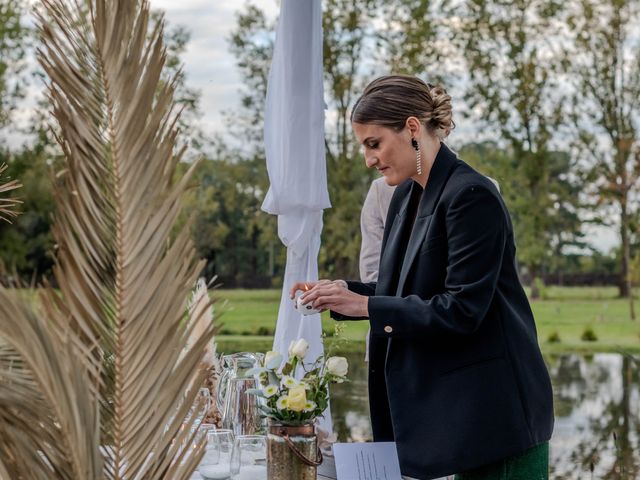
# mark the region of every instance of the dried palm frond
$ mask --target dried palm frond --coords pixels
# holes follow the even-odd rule
[[[49,342],[52,348],[27,360],[13,337],[0,333],[7,355],[19,363],[0,362],[0,376],[8,378],[11,388],[0,387],[8,402],[18,394],[25,397],[24,405],[12,404],[5,418],[0,415],[0,471],[20,473],[17,465],[32,465],[36,472],[49,465],[56,468],[56,478],[157,479],[187,479],[201,458],[203,442],[192,430],[193,416],[183,425],[205,375],[202,360],[215,331],[211,322],[194,333],[205,310],[197,307],[185,320],[188,295],[202,266],[196,259],[187,224],[174,238],[171,234],[180,210],[182,197],[195,165],[177,182],[171,180],[185,149],[176,152],[177,118],[173,98],[175,83],[159,81],[166,54],[162,39],[162,22],[149,34],[149,3],[145,0],[42,0],[36,15],[41,42],[37,57],[50,80],[48,89],[56,124],[56,137],[65,155],[65,167],[53,190],[57,208],[53,232],[58,248],[54,275],[60,291],[49,289],[41,296],[42,314],[8,303],[39,326],[43,344]],[[77,412],[85,412],[87,399],[72,388],[81,378],[97,406],[97,435]],[[49,407],[40,414],[51,421],[42,422],[30,406],[39,400]],[[47,445],[39,445],[36,436],[53,423],[62,427],[47,431]],[[65,359],[71,344],[75,364],[67,365]],[[21,331],[26,343],[36,329]],[[102,466],[100,477],[85,472]],[[90,455],[81,463],[72,452]],[[12,312],[0,309],[0,323]],[[20,422],[33,424],[27,429],[16,427]],[[48,449],[51,442],[64,452]],[[61,388],[67,395],[50,395]],[[68,367],[51,370],[57,363]],[[65,408],[62,402],[77,402]],[[102,461],[95,460],[98,451]]]
[[[221,413],[218,409],[217,401],[218,387],[219,380],[222,370],[220,359],[217,353],[217,345],[213,338],[206,348],[203,364],[206,369],[206,376],[204,385],[209,391],[211,398],[214,399],[205,415],[203,422],[220,426],[221,422]],[[213,303],[209,296],[207,284],[203,278],[199,278],[193,293],[189,308],[190,317],[198,319],[192,333],[188,346],[196,340],[209,325],[213,324],[214,318],[214,313]]]
[[[65,336],[63,330],[58,330],[49,322],[43,320],[15,291],[0,289],[0,339],[0,385],[0,445],[1,459],[7,476],[0,477],[13,479],[88,478],[101,478],[102,460],[99,450],[99,423],[97,392],[81,359],[87,355],[86,349],[72,341],[73,335]]]
[[[199,278],[193,291],[191,300],[188,308],[190,318],[197,319],[186,347],[185,352],[192,347],[193,343],[199,338],[214,321],[214,315],[213,302],[209,296],[207,284],[204,278]],[[206,368],[213,368],[215,372],[219,372],[221,368],[217,353],[217,348],[215,340],[213,338],[206,347],[203,362]]]
[[[19,213],[14,210],[16,206],[23,202],[14,198],[0,198],[0,219],[11,223],[9,217],[16,217]],[[16,179],[5,183],[0,183],[0,194],[2,194],[19,188],[22,186]],[[8,168],[6,164],[0,164],[0,179],[3,172]]]

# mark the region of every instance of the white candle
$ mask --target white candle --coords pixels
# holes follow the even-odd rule
[[[207,480],[225,480],[230,478],[230,465],[208,465],[204,466],[201,466],[197,469],[202,477]]]
[[[258,465],[250,465],[246,466],[242,466],[239,473],[232,478],[235,480],[267,480],[267,467]]]
[[[311,302],[307,303],[308,304],[303,304],[301,300],[302,296],[298,296],[296,301],[297,305],[297,309],[305,316],[314,314],[319,313],[319,311],[314,309],[313,308]]]

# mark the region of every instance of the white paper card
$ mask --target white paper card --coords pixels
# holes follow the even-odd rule
[[[337,480],[402,480],[395,442],[370,442],[366,443],[333,443],[333,450],[335,458],[337,476]]]

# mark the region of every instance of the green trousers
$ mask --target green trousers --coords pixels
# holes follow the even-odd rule
[[[493,464],[488,465],[481,468],[456,475],[454,480],[548,480],[548,468],[549,448],[548,441],[528,450],[522,454],[502,460]]]

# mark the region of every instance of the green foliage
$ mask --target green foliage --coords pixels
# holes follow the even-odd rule
[[[451,58],[455,56],[454,45],[446,41],[447,31],[444,27],[449,19],[442,9],[443,1],[425,0],[397,0],[390,2],[382,2],[376,23],[384,25],[376,30],[377,42],[380,52],[377,57],[382,66],[383,73],[416,75],[432,83],[448,83],[447,80],[452,80],[449,70],[452,66]]]
[[[26,148],[6,158],[9,175],[13,178],[20,178],[23,185],[19,195],[24,203],[20,206],[23,214],[16,218],[13,224],[0,223],[0,263],[5,269],[4,275],[16,273],[25,280],[29,281],[34,277],[49,273],[53,263],[52,253],[54,246],[51,230],[53,210],[52,177],[50,154],[45,144],[38,144],[31,148]]]
[[[462,22],[458,41],[469,69],[470,81],[465,97],[472,108],[483,112],[482,123],[502,139],[508,147],[508,154],[494,153],[493,159],[479,159],[488,175],[493,176],[499,181],[514,221],[519,261],[526,266],[531,283],[535,280],[552,255],[561,255],[565,246],[580,243],[578,210],[581,206],[578,199],[579,183],[575,177],[567,174],[575,170],[570,157],[566,153],[553,151],[551,144],[553,134],[562,123],[563,104],[557,77],[553,75],[557,63],[547,41],[559,16],[558,4],[541,0],[505,2],[490,0],[464,1],[461,14]],[[486,155],[486,148],[481,148],[477,156]]]
[[[9,119],[9,114],[15,105],[15,101],[23,95],[24,86],[19,75],[25,67],[24,61],[28,38],[29,30],[23,22],[27,7],[27,2],[23,0],[1,0],[0,5],[0,127],[6,125]]]
[[[256,335],[261,336],[272,336],[275,334],[275,330],[276,329],[265,326],[260,326],[256,331]]]
[[[534,286],[538,293],[538,297],[544,300],[548,299],[548,295],[546,290],[546,286],[542,278],[538,277],[534,279]]]
[[[638,173],[640,165],[640,126],[637,121],[640,113],[640,39],[637,34],[637,26],[640,21],[640,4],[634,0],[586,0],[570,3],[565,20],[570,33],[570,40],[565,48],[564,71],[572,80],[575,89],[567,115],[572,127],[574,148],[584,159],[583,168],[589,181],[586,185],[586,193],[590,194],[595,205],[612,207],[620,221],[610,222],[618,227],[622,250],[620,258],[620,294],[626,296],[630,290],[629,264],[633,255],[631,251],[632,231],[638,217],[637,198],[638,190]]]
[[[561,341],[560,335],[559,335],[557,331],[554,331],[548,336],[547,341],[549,343],[560,343]]]
[[[208,260],[203,273],[207,279],[217,275],[225,287],[244,285],[252,286],[269,285],[275,275],[281,276],[284,263],[284,248],[277,237],[276,228],[276,218],[261,212],[262,190],[255,179],[264,172],[265,165],[256,160],[250,160],[235,162],[228,159],[233,154],[219,151],[220,158],[201,161],[194,176],[194,183],[199,186],[191,190],[185,201],[184,216],[192,218],[192,237],[200,257]]]
[[[581,336],[581,340],[587,342],[593,342],[598,341],[598,338],[595,332],[591,327],[587,327],[583,332]]]
[[[350,109],[369,79],[361,74],[364,59],[369,53],[365,46],[370,37],[370,27],[377,3],[371,0],[329,0],[323,3],[323,62],[325,77],[325,97],[329,108],[335,111],[332,119],[327,121],[325,136],[329,194],[333,207],[325,212],[320,259],[320,275],[336,278],[358,278],[358,261],[361,239],[359,220],[361,208],[373,176],[365,167],[360,148],[352,134],[349,117]]]

